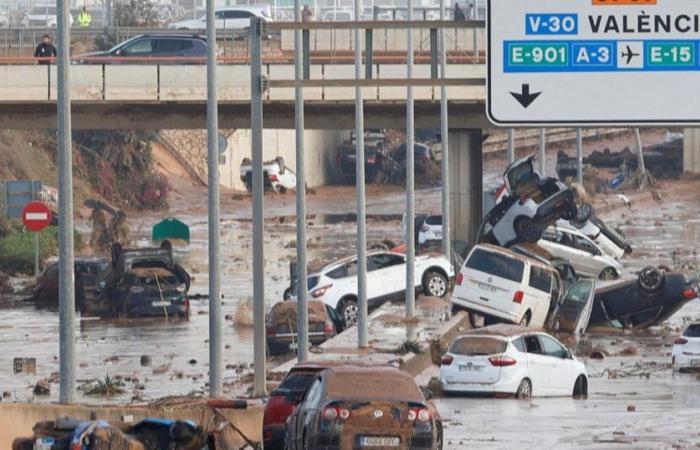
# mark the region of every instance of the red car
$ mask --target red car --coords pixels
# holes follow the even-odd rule
[[[329,364],[319,363],[302,363],[293,367],[277,388],[272,391],[270,395],[264,411],[263,430],[264,449],[284,449],[287,418],[291,415],[302,399],[308,387],[317,377],[319,373],[328,368]]]

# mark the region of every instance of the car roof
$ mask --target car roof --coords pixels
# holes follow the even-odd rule
[[[290,373],[297,372],[317,372],[319,373],[327,369],[335,367],[344,367],[348,366],[363,367],[370,367],[370,365],[362,362],[353,362],[338,360],[320,360],[316,361],[309,361],[297,364],[290,369]],[[374,366],[373,367],[383,367],[385,366]]]
[[[495,336],[509,338],[515,338],[523,335],[536,334],[545,334],[542,329],[534,328],[526,328],[518,325],[498,324],[472,330],[458,337],[483,336]]]
[[[474,246],[474,249],[478,247],[491,252],[497,253],[523,261],[539,267],[554,270],[550,265],[543,262],[538,259],[514,252],[514,251],[500,247],[490,244],[478,244]]]
[[[206,36],[195,33],[171,32],[158,32],[156,33],[147,33],[135,36],[131,39],[135,39],[144,37],[171,38],[180,38],[195,39],[206,40]]]
[[[344,258],[328,264],[322,267],[317,273],[318,274],[323,273],[330,269],[340,265],[344,264],[353,260],[357,259],[357,255],[352,255],[354,256],[349,256]],[[379,254],[390,254],[399,256],[404,257],[405,255],[401,253],[397,252],[382,250],[374,250],[376,251],[371,251],[367,253],[367,257],[373,256]]]

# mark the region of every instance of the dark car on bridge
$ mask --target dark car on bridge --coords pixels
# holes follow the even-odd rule
[[[285,449],[293,450],[310,449],[389,448],[422,450],[442,449],[442,421],[436,409],[408,373],[392,367],[335,366],[320,373],[306,391],[303,399],[287,421]]]
[[[80,64],[204,64],[206,60],[207,46],[206,38],[197,34],[177,33],[155,33],[138,35],[121,43],[106,51],[86,53],[73,58],[74,62]]]

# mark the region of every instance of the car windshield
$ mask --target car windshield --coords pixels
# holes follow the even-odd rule
[[[449,352],[456,355],[472,356],[481,355],[489,355],[502,353],[506,351],[507,346],[507,342],[501,339],[490,337],[475,336],[473,337],[463,337],[456,339],[450,347]]]
[[[700,336],[700,324],[694,324],[690,326],[689,326],[687,330],[684,332],[684,336],[686,337],[699,338]]]
[[[442,216],[428,216],[424,222],[428,225],[437,226],[441,226],[442,224]]]
[[[56,8],[53,6],[37,6],[33,8],[32,9],[30,15],[56,15]]]
[[[276,393],[284,395],[294,394],[299,395],[303,394],[314,380],[318,374],[314,372],[293,372],[285,378],[276,390]]]
[[[581,303],[583,304],[588,302],[594,285],[592,281],[588,280],[583,280],[576,283],[570,287],[566,294],[565,300],[570,302]]]
[[[518,184],[529,181],[534,174],[531,161],[528,161],[517,166],[511,169],[508,173],[508,180],[511,190],[514,190]]]
[[[495,252],[491,252],[481,249],[475,249],[466,263],[466,267],[472,269],[512,281],[517,282],[522,281],[524,269],[524,262]]]

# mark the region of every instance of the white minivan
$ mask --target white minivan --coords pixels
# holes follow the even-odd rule
[[[556,269],[536,259],[527,257],[496,246],[481,244],[473,248],[456,276],[451,301],[455,307],[465,309],[471,313],[472,325],[475,325],[474,314],[497,321],[541,328],[548,325],[566,332],[579,333],[586,329],[591,313],[595,290],[595,282],[590,280],[576,281],[565,287]]]

